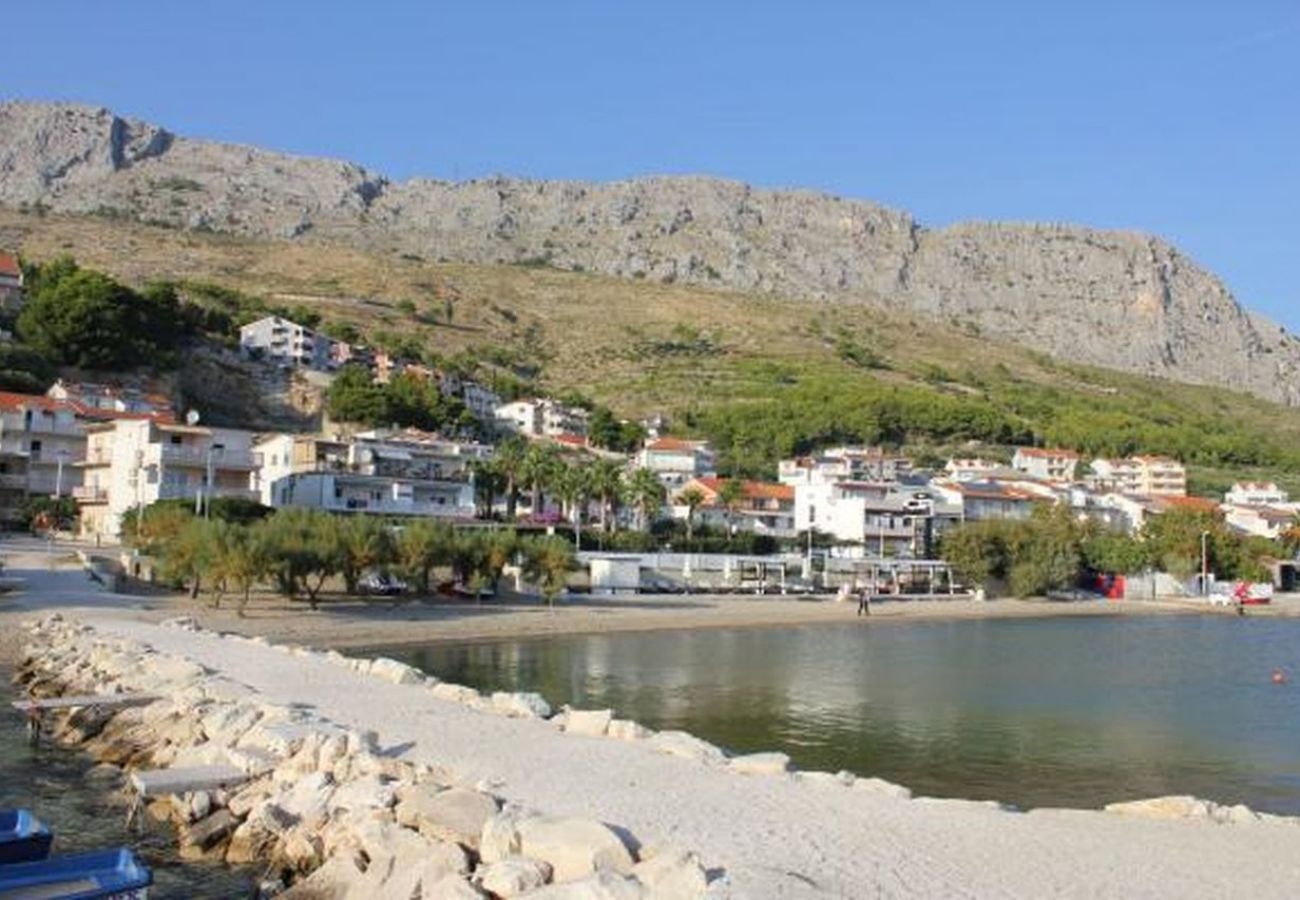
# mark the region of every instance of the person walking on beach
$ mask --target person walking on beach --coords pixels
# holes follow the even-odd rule
[[[868,589],[864,588],[859,590],[858,616],[870,616],[870,593]]]

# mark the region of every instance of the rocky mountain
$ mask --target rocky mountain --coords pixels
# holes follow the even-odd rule
[[[1219,280],[1157,237],[1060,225],[973,223],[928,230],[906,214],[873,204],[807,192],[760,190],[734,182],[698,177],[658,177],[603,184],[497,178],[458,183],[416,179],[398,183],[353,164],[183,138],[156,126],[83,105],[0,103],[0,205],[125,218],[162,225],[276,239],[342,241],[362,248],[474,263],[528,263],[640,279],[687,282],[808,302],[831,301],[882,305],[948,321],[976,333],[1011,339],[1064,359],[1189,382],[1228,386],[1291,405],[1300,405],[1300,339],[1243,308]]]

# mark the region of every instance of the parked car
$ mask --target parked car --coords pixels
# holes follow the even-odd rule
[[[404,593],[407,589],[407,584],[389,573],[383,572],[369,572],[362,576],[358,583],[358,587],[362,593],[381,596],[392,596]]]

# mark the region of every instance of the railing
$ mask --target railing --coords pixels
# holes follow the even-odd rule
[[[216,450],[205,447],[195,447],[182,445],[160,444],[160,459],[165,463],[206,467],[210,459],[213,470],[257,468],[261,466],[261,455],[247,451],[226,449]]]
[[[83,502],[106,502],[108,498],[108,492],[105,488],[93,486],[77,486],[72,489],[72,495],[74,499]]]
[[[74,457],[69,462],[76,464],[91,466],[106,465],[110,465],[112,461],[112,454],[108,450],[102,449],[95,449]]]
[[[15,488],[26,489],[28,484],[28,476],[25,474],[4,473],[0,475],[0,488]]]

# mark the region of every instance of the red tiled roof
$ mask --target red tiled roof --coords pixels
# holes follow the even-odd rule
[[[15,412],[27,409],[37,409],[49,411],[64,410],[76,412],[80,411],[77,406],[67,401],[56,400],[42,395],[35,395],[4,391],[0,391],[0,411],[7,412]]]
[[[17,259],[14,255],[0,251],[0,275],[10,276],[16,278],[21,277],[21,268]]]
[[[778,483],[764,482],[746,480],[742,482],[745,498],[753,500],[771,499],[782,501],[794,502],[795,497],[795,490],[793,486]],[[728,479],[712,476],[702,476],[692,480],[687,486],[694,485],[700,487],[708,493],[716,496]]]
[[[700,442],[692,441],[684,439],[672,437],[663,437],[646,444],[645,449],[649,450],[672,451],[693,451],[700,448]]]
[[[1204,498],[1189,496],[1161,496],[1151,497],[1157,504],[1166,508],[1181,508],[1201,512],[1221,513],[1221,509],[1218,502]]]
[[[587,439],[580,435],[566,433],[553,436],[552,439],[555,443],[576,447],[587,447]]]

